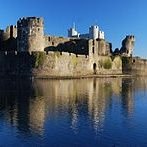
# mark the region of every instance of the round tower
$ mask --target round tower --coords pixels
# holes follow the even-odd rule
[[[89,39],[97,39],[98,38],[99,28],[98,26],[94,25],[95,26],[91,26],[89,29]]]
[[[20,52],[25,52],[40,51],[44,51],[44,23],[43,18],[31,17],[26,17],[28,18],[23,18],[18,20],[17,25],[17,50]]]

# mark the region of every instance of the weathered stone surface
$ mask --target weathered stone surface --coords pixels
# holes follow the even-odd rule
[[[74,54],[64,53],[64,51],[61,55],[60,52],[49,52],[47,55],[43,52],[35,52],[30,55],[31,54],[25,53],[16,53],[18,54],[8,52],[7,54],[3,53],[0,54],[0,75],[3,76],[28,76],[49,77],[64,77],[68,76],[70,77],[83,76],[97,74],[121,74],[122,72],[121,58],[119,57],[115,57],[112,62],[112,58],[107,56],[99,56],[97,59],[89,57],[90,56],[86,57],[82,55],[77,56]]]
[[[132,57],[133,53],[134,45],[135,41],[135,37],[133,35],[129,35],[124,38],[126,39],[123,39],[122,44],[122,48],[121,46],[120,51],[117,47],[113,53],[113,55],[119,55],[125,57]]]
[[[44,51],[44,23],[43,18],[29,17],[25,18],[23,18],[19,20],[18,19],[17,26],[17,33],[18,37],[17,42],[17,50],[20,52],[25,52],[40,51]]]

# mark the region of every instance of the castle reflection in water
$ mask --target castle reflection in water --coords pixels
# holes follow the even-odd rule
[[[139,90],[145,91],[147,88],[147,80],[138,78],[134,79],[124,78],[102,78],[98,79],[85,79],[63,80],[7,80],[0,80],[0,119],[17,128],[19,132],[24,133],[36,133],[40,135],[43,134],[46,120],[63,118],[68,119],[70,127],[76,134],[80,129],[80,121],[88,120],[84,122],[86,123],[90,122],[89,124],[95,132],[102,131],[104,122],[105,122],[107,109],[109,109],[116,105],[114,103],[121,103],[121,108],[122,112],[125,117],[130,117],[133,113],[135,103],[134,98],[135,92]]]

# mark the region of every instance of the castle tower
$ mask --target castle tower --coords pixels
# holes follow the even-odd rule
[[[73,27],[68,30],[68,37],[79,37],[79,34],[76,29],[75,24],[73,24]]]
[[[122,42],[122,46],[120,50],[120,53],[123,55],[121,56],[131,57],[133,53],[135,41],[135,37],[132,35],[127,35],[126,37]]]
[[[104,34],[104,32],[103,31],[99,31],[98,38],[101,39],[105,39]]]
[[[136,38],[132,35],[125,37],[127,38],[126,47],[126,52],[128,57],[131,57],[133,53],[134,45],[135,39]]]
[[[94,39],[94,40],[98,38],[99,32],[99,27],[95,25],[94,26],[90,26],[89,31],[89,39]]]
[[[20,52],[25,52],[40,51],[44,51],[44,23],[43,18],[31,17],[26,17],[28,18],[23,18],[18,20],[17,25],[17,38],[18,36],[17,45],[17,50]]]

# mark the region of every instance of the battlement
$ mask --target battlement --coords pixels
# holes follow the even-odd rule
[[[43,18],[41,17],[22,17],[24,18],[20,18],[17,22],[17,25],[20,26],[24,27],[27,26],[31,26],[36,25],[43,26],[44,22]]]
[[[0,37],[2,41],[5,41],[9,39],[10,38],[16,38],[17,36],[17,26],[15,25],[9,25],[11,26],[7,26],[5,30],[0,30]]]
[[[127,34],[126,39],[130,39],[135,41],[135,36],[133,35],[128,35]]]
[[[9,25],[11,26],[7,26],[6,28],[7,29],[3,31],[6,33],[8,32],[9,33],[12,28],[17,29],[17,26],[15,25]]]

